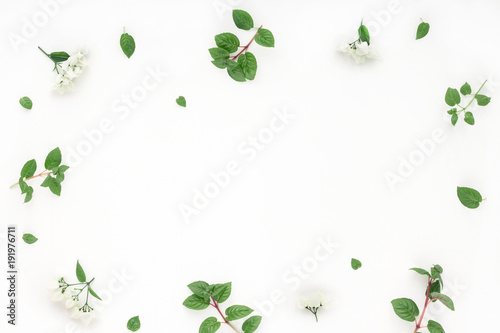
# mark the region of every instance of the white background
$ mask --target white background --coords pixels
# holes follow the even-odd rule
[[[181,306],[190,291],[184,286],[199,279],[212,283],[233,281],[233,294],[225,305],[244,304],[255,308],[269,301],[274,290],[282,291],[284,301],[265,313],[259,332],[413,332],[413,325],[395,316],[390,301],[399,297],[412,297],[421,308],[426,279],[407,269],[414,266],[426,268],[438,263],[444,267],[445,292],[455,300],[455,313],[433,304],[430,318],[440,322],[448,332],[490,332],[497,329],[498,306],[494,300],[500,296],[499,236],[500,162],[498,151],[500,110],[497,28],[500,3],[494,0],[386,1],[260,1],[236,0],[180,1],[68,1],[17,48],[8,40],[13,33],[21,37],[24,23],[42,10],[38,1],[2,1],[0,5],[1,39],[1,105],[0,142],[2,157],[0,182],[2,249],[5,249],[6,224],[17,224],[19,234],[30,231],[40,239],[35,245],[18,244],[19,286],[18,327],[8,326],[2,310],[1,332],[127,332],[126,321],[138,314],[143,324],[141,332],[197,332],[202,319],[216,314],[212,308],[197,313]],[[250,47],[260,65],[254,82],[237,83],[211,64],[208,48],[215,46],[213,35],[233,31],[245,44],[253,33],[236,29],[229,14],[232,8],[242,8],[275,34],[276,48]],[[41,169],[46,153],[59,145],[65,159],[86,140],[84,132],[96,129],[105,117],[115,125],[80,163],[69,170],[59,198],[33,180],[35,191],[32,202],[24,204],[18,188],[8,190],[26,161],[35,157]],[[71,318],[62,303],[53,303],[46,288],[59,266],[72,274],[77,258],[95,281],[95,291],[111,295],[98,319],[86,327]],[[39,45],[48,51],[73,51],[80,42],[87,42],[89,66],[76,82],[76,91],[62,96],[51,89],[55,77],[50,60],[35,48]],[[487,77],[484,93],[493,98],[489,106],[475,109],[476,125],[471,127],[461,120],[452,128],[443,95],[449,86],[458,88],[467,80],[475,91]],[[210,172],[220,172],[232,159],[240,162],[241,172],[187,224],[178,210],[182,203],[192,205],[195,190],[211,182]],[[362,17],[372,32],[372,43],[379,51],[382,59],[359,65],[335,51],[340,42],[354,40]],[[434,130],[442,130],[445,139],[392,192],[383,174],[396,173],[401,161],[420,149],[415,142],[431,139]],[[296,116],[251,162],[237,148],[267,127],[277,111],[285,108]],[[125,119],[112,108],[141,84],[149,69],[158,67],[169,75]],[[309,312],[296,307],[297,296],[320,289],[333,300],[329,309],[321,310],[318,324]],[[475,211],[462,206],[455,195],[457,185],[477,188],[487,200]],[[313,267],[315,248],[328,237],[339,245],[330,256]],[[128,60],[118,45],[123,26],[136,39],[136,53]],[[415,42],[415,33],[421,17],[432,25],[428,37]],[[28,95],[35,103],[31,112],[21,108],[17,100]],[[310,272],[298,279],[290,270],[305,263]],[[114,274],[123,270],[135,279],[117,284]],[[364,266],[356,272],[349,267],[352,256],[361,260]],[[174,104],[179,94],[187,97],[187,109]],[[1,281],[2,304],[6,304],[6,280]],[[109,292],[111,283],[122,290]]]

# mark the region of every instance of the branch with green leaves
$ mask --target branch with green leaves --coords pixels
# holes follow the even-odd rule
[[[451,298],[441,293],[443,286],[443,280],[441,275],[444,271],[440,265],[434,265],[429,272],[427,270],[419,268],[413,268],[409,269],[427,277],[427,285],[425,293],[425,300],[423,309],[421,315],[417,305],[412,299],[404,298],[394,299],[391,303],[396,314],[403,320],[416,323],[413,333],[418,333],[420,329],[427,328],[430,333],[445,333],[443,327],[435,321],[429,320],[426,326],[423,326],[423,319],[427,309],[430,304],[439,300],[442,303],[451,310],[455,311],[454,304]]]
[[[467,124],[471,125],[475,125],[475,120],[472,112],[468,111],[467,110],[475,100],[479,106],[485,106],[489,104],[491,100],[491,98],[487,96],[480,94],[479,93],[487,82],[487,80],[485,80],[476,93],[472,97],[468,104],[462,107],[460,104],[462,100],[461,95],[464,97],[472,95],[472,91],[471,87],[467,82],[460,88],[460,92],[456,89],[452,88],[448,88],[445,95],[445,103],[454,108],[447,111],[447,113],[451,115],[451,122],[454,127],[458,120],[458,116],[462,113],[464,113],[464,120]]]
[[[217,68],[226,69],[229,76],[236,81],[241,82],[254,79],[257,71],[257,62],[256,58],[248,49],[254,41],[258,44],[265,47],[274,47],[275,41],[273,34],[268,29],[264,29],[261,25],[250,40],[246,45],[240,45],[239,37],[229,32],[219,34],[215,36],[216,47],[209,49],[209,53],[213,59],[212,62]],[[238,29],[247,30],[254,29],[254,21],[250,14],[242,10],[233,10],[232,14],[234,22]]]
[[[41,177],[45,179],[40,186],[49,188],[51,192],[59,196],[61,192],[61,184],[65,178],[65,173],[70,167],[61,164],[62,160],[61,152],[59,148],[54,148],[47,156],[45,160],[45,170],[40,173],[35,175],[37,167],[35,159],[30,160],[25,163],[20,173],[19,181],[11,186],[11,188],[19,185],[22,194],[26,194],[24,202],[27,203],[32,199],[32,195],[34,191],[32,186],[28,185],[27,181]]]
[[[253,312],[253,309],[243,305],[235,305],[228,307],[224,313],[219,305],[228,299],[231,293],[232,287],[231,282],[220,284],[214,284],[210,285],[202,280],[188,284],[188,288],[194,293],[190,296],[182,303],[186,307],[193,310],[203,310],[211,306],[217,311],[221,318],[221,322],[215,317],[210,317],[204,320],[200,326],[199,333],[214,333],[220,328],[222,324],[226,324],[236,332],[239,332],[232,323],[233,321],[245,318]],[[251,316],[243,323],[242,327],[243,333],[252,333],[256,331],[262,320],[262,316]]]
[[[43,50],[40,46],[38,46],[39,50],[45,54],[48,58],[54,62],[54,69],[59,75],[59,71],[58,67],[60,67],[62,63],[69,59],[70,55],[66,52],[62,51],[48,53]]]

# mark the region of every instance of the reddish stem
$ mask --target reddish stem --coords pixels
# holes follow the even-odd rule
[[[250,41],[247,45],[243,46],[242,50],[237,54],[231,58],[233,61],[237,59],[242,53],[247,51],[247,50],[254,40],[259,31],[262,27],[262,24],[257,30],[257,31],[254,35]]]
[[[424,315],[428,306],[432,301],[432,299],[429,299],[429,295],[431,286],[433,282],[433,281],[429,276],[428,280],[428,284],[425,302],[424,307],[422,311],[421,315],[418,322],[415,319],[416,323],[416,327],[414,331],[414,333],[417,333],[420,328],[424,328],[421,326],[423,319]]]
[[[28,181],[35,178],[45,176],[53,173],[51,172],[53,171],[44,170],[46,171],[44,171],[37,175],[35,175],[31,177],[26,179],[25,181]],[[12,188],[17,185],[19,185],[19,182],[16,183],[10,186],[10,188]]]
[[[230,322],[226,320],[226,318],[220,309],[219,306],[218,301],[217,303],[213,297],[211,297],[213,301],[214,304],[209,304],[216,308],[222,318],[224,323],[231,327],[235,332],[240,333],[236,329]]]

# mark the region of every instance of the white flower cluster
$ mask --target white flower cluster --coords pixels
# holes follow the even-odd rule
[[[85,55],[82,51],[78,51],[70,55],[70,56],[67,60],[57,65],[59,68],[59,72],[56,78],[56,83],[54,87],[56,89],[62,94],[68,91],[73,91],[73,80],[79,76],[83,71],[87,64],[86,60]]]
[[[299,297],[298,302],[298,306],[302,309],[306,309],[313,313],[316,319],[317,322],[318,320],[317,313],[319,309],[323,307],[323,308],[327,306],[329,302],[325,297],[323,293],[319,292],[315,292],[305,296]]]
[[[345,42],[340,45],[338,50],[343,53],[345,53],[351,56],[357,64],[363,63],[369,58],[379,58],[379,54],[372,46],[365,42],[356,41],[350,44]]]

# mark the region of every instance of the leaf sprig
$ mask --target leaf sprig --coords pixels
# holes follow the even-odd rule
[[[70,167],[62,164],[62,157],[60,149],[57,147],[48,154],[45,160],[45,170],[40,173],[35,175],[37,164],[34,158],[25,163],[20,173],[19,181],[11,186],[11,188],[19,185],[22,194],[26,194],[24,202],[26,203],[31,200],[34,191],[32,186],[28,185],[27,181],[40,177],[46,178],[40,186],[49,188],[51,192],[59,196],[61,192],[61,184],[65,178],[65,173]]]
[[[271,31],[265,28],[261,25],[252,38],[246,45],[242,46],[237,36],[228,32],[219,34],[215,36],[216,47],[209,49],[209,53],[213,59],[212,62],[217,68],[226,69],[229,76],[234,80],[240,82],[244,82],[255,78],[257,70],[257,61],[255,56],[248,50],[253,41],[262,46],[267,47],[274,47],[275,43],[274,37]],[[240,10],[233,10],[233,20],[237,28],[248,31],[254,28],[253,18],[246,11]]]
[[[487,96],[480,94],[479,93],[486,83],[487,81],[486,79],[478,90],[472,97],[469,103],[464,107],[460,106],[461,100],[461,95],[465,96],[464,97],[472,94],[472,90],[470,85],[466,82],[460,89],[460,94],[457,89],[452,88],[448,88],[445,97],[445,101],[449,106],[454,107],[446,112],[451,115],[451,122],[454,127],[458,120],[458,115],[464,112],[464,120],[467,124],[471,125],[475,125],[475,120],[472,112],[466,110],[470,107],[470,106],[475,99],[479,106],[485,106],[489,104],[491,100],[491,98]]]
[[[188,288],[194,293],[190,296],[182,303],[186,307],[193,310],[203,310],[211,306],[218,312],[223,321],[218,321],[216,317],[209,317],[202,322],[199,331],[201,333],[214,333],[220,328],[223,323],[232,328],[235,332],[239,332],[230,322],[244,318],[252,313],[253,309],[243,305],[234,305],[227,308],[223,314],[219,304],[225,302],[231,294],[232,286],[231,282],[220,284],[214,284],[210,285],[202,280],[188,284]],[[252,333],[256,331],[262,320],[262,316],[251,316],[243,323],[242,327],[243,333]]]
[[[63,51],[53,52],[49,54],[44,51],[40,46],[37,47],[50,59],[54,62],[54,70],[59,74],[58,66],[60,67],[62,62],[67,61],[70,56],[68,53]]]
[[[444,271],[440,265],[435,265],[431,267],[430,272],[421,268],[412,268],[410,269],[421,275],[427,276],[427,287],[425,293],[425,302],[421,315],[417,305],[413,300],[406,298],[400,298],[392,300],[392,305],[395,312],[401,319],[411,322],[415,322],[415,326],[414,333],[418,333],[421,328],[427,328],[430,333],[443,333],[445,332],[442,326],[438,323],[432,320],[428,321],[427,326],[422,326],[423,318],[427,309],[430,304],[439,300],[442,303],[451,310],[455,311],[454,304],[451,298],[441,293],[443,286],[443,280],[441,275]]]

